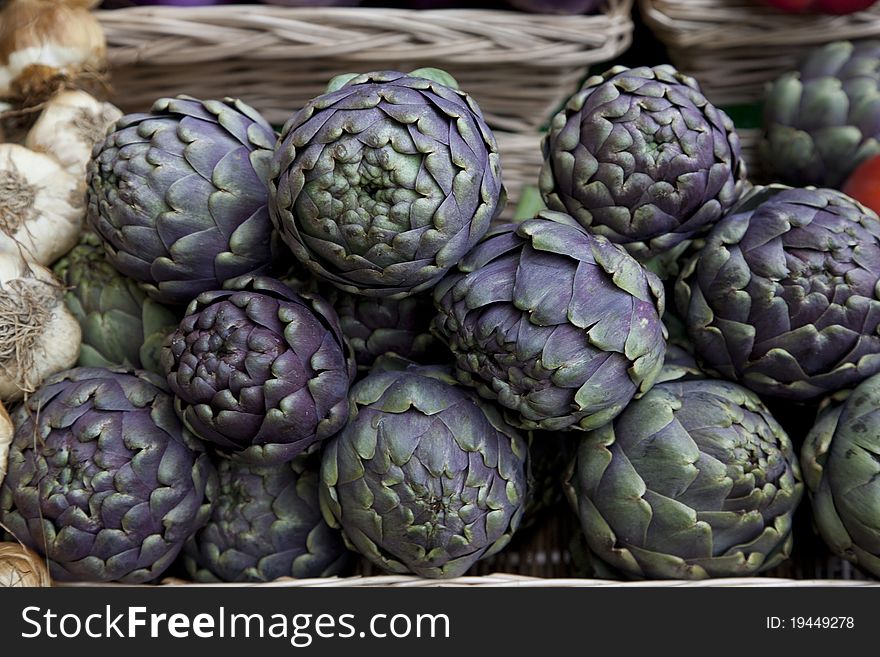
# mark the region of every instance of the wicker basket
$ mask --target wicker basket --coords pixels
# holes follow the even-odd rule
[[[843,16],[798,15],[783,13],[756,0],[639,0],[639,7],[645,21],[667,48],[671,60],[680,70],[696,78],[709,99],[719,106],[749,104],[761,100],[766,84],[793,67],[812,49],[822,44],[837,40],[854,40],[880,37],[880,3],[865,11]],[[761,170],[756,152],[760,137],[760,130],[747,128],[740,130],[745,158],[750,170],[750,177],[756,182],[769,182]]]
[[[514,131],[537,130],[574,89],[590,65],[614,58],[629,47],[633,26],[631,18],[632,0],[608,0],[603,13],[592,16],[548,16],[496,10],[437,10],[425,11],[355,8],[296,8],[267,6],[147,7],[97,12],[107,37],[117,102],[124,110],[144,110],[155,98],[176,90],[203,97],[240,96],[264,113],[269,122],[282,123],[309,99],[321,93],[330,78],[341,73],[391,69],[407,70],[428,65],[447,69],[476,98],[492,128]]]
[[[631,588],[658,587],[867,587],[880,588],[880,583],[854,580],[813,580],[774,578],[723,578],[693,581],[679,580],[656,580],[641,582],[619,582],[611,580],[579,578],[549,579],[506,573],[496,573],[485,576],[468,576],[445,580],[428,579],[411,576],[391,575],[364,577],[359,576],[343,578],[338,577],[305,579],[281,578],[272,582],[253,584],[198,584],[181,580],[167,579],[161,583],[166,586],[210,587],[385,587],[417,587],[428,588],[451,587],[503,587],[507,588],[566,587],[627,587]],[[56,585],[68,588],[97,585],[91,584],[74,583]],[[117,584],[102,584],[96,586],[128,586]]]
[[[603,14],[565,17],[492,10],[446,10],[424,11],[354,8],[298,8],[265,6],[145,7],[97,12],[108,39],[108,56],[112,68],[114,100],[124,111],[145,111],[157,97],[185,92],[203,98],[237,96],[259,109],[271,123],[280,124],[309,99],[321,93],[330,78],[344,72],[387,69],[408,70],[429,65],[448,69],[479,103],[490,125],[496,129],[503,158],[504,178],[511,201],[504,216],[510,217],[523,186],[536,184],[541,161],[539,128],[577,87],[590,65],[614,58],[628,48],[632,34],[632,0],[607,0]]]
[[[812,48],[831,41],[880,37],[880,4],[866,11],[844,16],[824,16],[784,14],[755,0],[638,0],[645,21],[667,47],[673,63],[683,71],[697,78],[708,98],[718,105],[726,105],[752,102],[761,98],[765,84],[791,68]]]

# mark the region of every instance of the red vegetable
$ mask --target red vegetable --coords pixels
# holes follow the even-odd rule
[[[817,12],[831,14],[848,14],[864,10],[875,4],[878,0],[764,0],[765,3],[780,9],[784,11],[796,13],[805,12]]]
[[[868,159],[859,166],[855,170],[845,184],[842,191],[880,214],[880,155]]]

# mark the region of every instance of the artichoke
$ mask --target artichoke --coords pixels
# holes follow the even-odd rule
[[[265,273],[271,263],[271,223],[268,216],[266,181],[275,140],[271,126],[254,110],[238,100],[204,101],[184,96],[156,101],[150,113],[124,116],[95,152],[89,168],[88,221],[102,238],[110,263],[123,274],[138,281],[154,300],[169,304],[187,304],[201,292],[219,289],[225,281],[240,275]]]
[[[880,54],[880,41],[863,41],[858,43],[834,42],[814,51],[797,70],[786,73],[768,87],[764,105],[764,138],[759,146],[763,165],[775,180],[797,186],[810,185],[839,188],[861,162],[880,153]]]
[[[411,366],[399,372],[381,365],[351,389],[352,415],[348,426],[325,445],[322,461],[320,492],[321,507],[328,524],[341,527],[346,542],[378,567],[393,573],[411,573],[430,578],[449,578],[459,576],[480,559],[496,553],[507,544],[520,522],[526,501],[527,447],[524,438],[504,422],[497,410],[454,382],[452,376],[441,368]]]
[[[180,319],[174,311],[148,298],[135,281],[123,276],[108,262],[99,238],[91,232],[85,232],[76,248],[54,266],[54,272],[67,289],[65,303],[80,325],[83,335],[78,365],[91,367],[123,366],[127,368],[145,369],[159,373],[158,352],[164,340],[176,326]]]
[[[740,197],[747,177],[732,120],[706,100],[695,81],[667,65],[632,69],[616,66],[600,76],[590,77],[555,118],[543,143],[544,163],[540,176],[540,186],[549,209],[567,212],[592,231],[626,247],[641,260],[663,254],[703,231],[723,216]]]
[[[348,390],[356,369],[332,306],[321,297],[305,292],[297,293],[272,278],[246,276],[228,282],[226,290],[203,293],[191,303],[184,318],[163,348],[160,359],[169,386],[176,396],[175,406],[185,425],[196,435],[245,461],[260,465],[276,465],[290,460],[340,430],[349,416]]]
[[[348,79],[343,86],[313,100],[287,122],[275,152],[269,184],[271,218],[292,251],[317,277],[353,294],[399,298],[430,288],[484,236],[504,201],[500,161],[495,139],[474,102],[442,71],[417,71],[409,75],[393,72],[370,73]],[[434,76],[445,83],[418,76]]]
[[[172,400],[159,377],[145,372],[129,373],[122,369],[77,368],[52,376],[12,414],[16,432],[9,459],[9,471],[0,491],[0,522],[13,536],[48,559],[52,578],[61,581],[119,581],[132,584],[154,580],[172,563],[190,536],[206,522],[211,509],[204,496],[216,483],[216,472],[194,438],[182,426],[174,412]]]
[[[614,422],[584,435],[578,447],[576,462],[570,472],[565,491],[578,513],[590,550],[603,562],[631,577],[689,579],[751,575],[776,566],[790,555],[792,518],[803,492],[798,464],[788,437],[756,395],[735,383],[713,380],[688,379],[659,382],[643,397],[632,402]]]
[[[700,360],[709,368],[762,394],[801,401],[818,397],[855,384],[880,370],[880,223],[876,214],[839,192],[823,189],[796,189],[776,186],[756,189],[744,199],[743,204],[715,226],[702,247],[684,269],[676,287],[676,301]]]
[[[430,332],[430,326],[435,313],[430,296],[417,295],[398,300],[386,298],[366,297],[336,291],[328,295],[338,313],[341,329],[352,347],[359,369],[368,370],[378,358],[387,352],[392,352],[404,358],[418,362],[437,362],[432,355],[439,346]]]
[[[344,567],[348,555],[339,532],[329,527],[322,517],[318,502],[319,458],[314,454],[298,457],[287,463],[268,467],[254,466],[223,459],[218,466],[219,484],[212,498],[213,510],[207,525],[192,537],[185,548],[187,570],[197,582],[267,582],[282,577],[309,578],[335,575]]]
[[[877,425],[880,420],[880,374],[864,381],[850,393],[841,393],[827,401],[815,425],[806,438],[801,453],[801,464],[812,505],[814,523],[825,542],[834,553],[862,567],[876,577],[880,577],[880,473],[880,432]]]
[[[572,218],[561,213],[547,212],[513,227],[502,228],[471,251],[435,289],[435,303],[439,311],[433,326],[450,347],[456,359],[456,377],[487,398],[496,400],[508,410],[508,421],[522,428],[555,431],[575,428],[592,429],[609,422],[636,395],[649,390],[662,365],[665,351],[664,330],[660,319],[664,308],[663,288],[659,280],[628,255],[624,249],[586,231]]]

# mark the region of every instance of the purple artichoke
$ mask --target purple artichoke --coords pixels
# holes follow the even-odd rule
[[[297,293],[273,278],[244,277],[228,282],[226,290],[203,293],[191,303],[181,324],[162,350],[160,361],[176,399],[176,410],[192,433],[244,461],[261,465],[285,463],[338,431],[346,422],[349,410],[347,392],[356,370],[332,306],[319,296],[305,292]]]
[[[590,551],[603,563],[632,578],[679,579],[749,576],[774,567],[790,556],[792,545],[792,518],[804,492],[799,466],[789,437],[755,394],[734,383],[690,376],[678,381],[675,373],[663,373],[660,381],[643,397],[632,402],[613,422],[584,434],[578,445],[576,463],[569,469],[565,490],[580,519]]]
[[[325,522],[319,509],[318,492],[320,458],[315,453],[298,457],[287,463],[269,467],[253,466],[224,459],[218,464],[219,484],[212,498],[213,510],[210,520],[187,544],[185,553],[187,569],[195,580],[207,582],[267,582],[282,577],[308,578],[336,575],[345,565],[349,556],[340,533]]]
[[[78,368],[53,376],[12,415],[16,430],[9,457],[9,471],[0,490],[0,522],[19,540],[47,557],[53,578],[62,581],[118,581],[140,584],[157,578],[172,563],[189,537],[207,521],[211,509],[204,496],[216,483],[216,472],[198,443],[180,423],[161,378],[145,372],[130,373],[122,369]]]
[[[346,428],[328,443],[322,455],[320,501],[323,514],[329,524],[340,527],[348,544],[384,570],[436,578],[458,577],[477,561],[501,550],[510,540],[522,517],[527,493],[527,444],[521,435],[504,422],[498,410],[461,386],[442,368],[409,366],[402,370],[377,368],[351,389],[352,417]]]
[[[430,333],[430,326],[435,313],[431,298],[423,295],[416,295],[399,300],[358,296],[339,291],[328,294],[338,314],[341,328],[351,346],[360,369],[368,370],[377,358],[388,352],[393,352],[399,356],[419,363],[438,362],[432,359],[445,351]]]
[[[758,393],[801,401],[816,398],[849,387],[880,371],[880,221],[874,213],[838,191],[822,189],[796,189],[774,186],[756,189],[706,236],[704,246],[684,269],[676,287],[676,302],[701,363],[725,378],[737,380]]]
[[[600,76],[590,77],[553,121],[543,144],[545,162],[539,180],[548,208],[569,213],[590,230],[624,246],[641,261],[666,253],[708,228],[736,203],[746,182],[745,166],[740,156],[740,143],[729,117],[707,101],[695,81],[667,65],[632,69],[616,66]]]
[[[225,281],[241,275],[262,273],[270,267],[272,224],[268,217],[266,179],[276,135],[258,112],[237,100],[202,101],[182,96],[156,101],[150,113],[124,116],[94,153],[89,172],[89,222],[102,239],[110,261],[122,273],[139,282],[149,295],[161,303],[186,304],[203,291],[221,288]]]
[[[855,564],[875,577],[880,577],[880,459],[880,376],[872,376],[850,391],[843,391],[826,400],[814,425],[806,436],[801,453],[801,464],[810,497],[814,525],[830,550],[838,556]]]
[[[269,184],[271,217],[289,248],[317,277],[353,294],[399,298],[430,288],[482,238],[504,201],[500,160],[494,136],[485,123],[476,104],[443,72],[424,70],[411,73],[379,72],[353,77],[336,90],[312,100],[286,123],[275,152]]]
[[[813,185],[839,189],[859,164],[880,154],[880,40],[864,40],[857,42],[833,42],[816,49],[794,70],[781,75],[772,85],[768,85],[764,105],[764,134],[758,150],[763,165],[775,181],[797,186]]]
[[[661,282],[618,246],[601,237],[591,235],[572,218],[560,213],[544,212],[536,218],[499,231],[472,250],[436,288],[434,298],[439,312],[434,324],[439,335],[447,341],[456,359],[456,375],[462,382],[475,387],[479,393],[509,409],[508,420],[518,427],[553,431],[600,426],[615,417],[635,395],[649,390],[662,365],[666,348],[661,320],[665,296]]]

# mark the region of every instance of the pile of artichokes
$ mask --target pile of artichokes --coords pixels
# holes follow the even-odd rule
[[[566,498],[579,519],[589,560],[610,577],[690,579],[753,575],[780,565],[796,548],[792,528],[805,488],[812,496],[817,528],[832,550],[880,576],[880,497],[876,494],[880,386],[880,218],[835,189],[750,185],[733,121],[704,97],[697,82],[666,66],[610,69],[589,79],[550,123],[538,185],[546,208],[511,224],[498,219],[507,202],[497,141],[474,99],[438,68],[339,76],[276,131],[240,99],[160,98],[149,112],[121,117],[95,149],[88,170],[88,227],[79,244],[55,265],[69,311],[82,329],[78,368],[59,371],[13,409],[7,475],[0,485],[0,523],[13,537],[45,557],[54,579],[139,583],[159,580],[175,562],[194,580],[252,582],[343,575],[356,554],[385,572],[452,579],[508,546]],[[787,433],[779,408],[802,416],[823,408],[809,436]],[[809,163],[810,184],[839,179],[818,157]],[[873,50],[844,51],[863,65]]]

